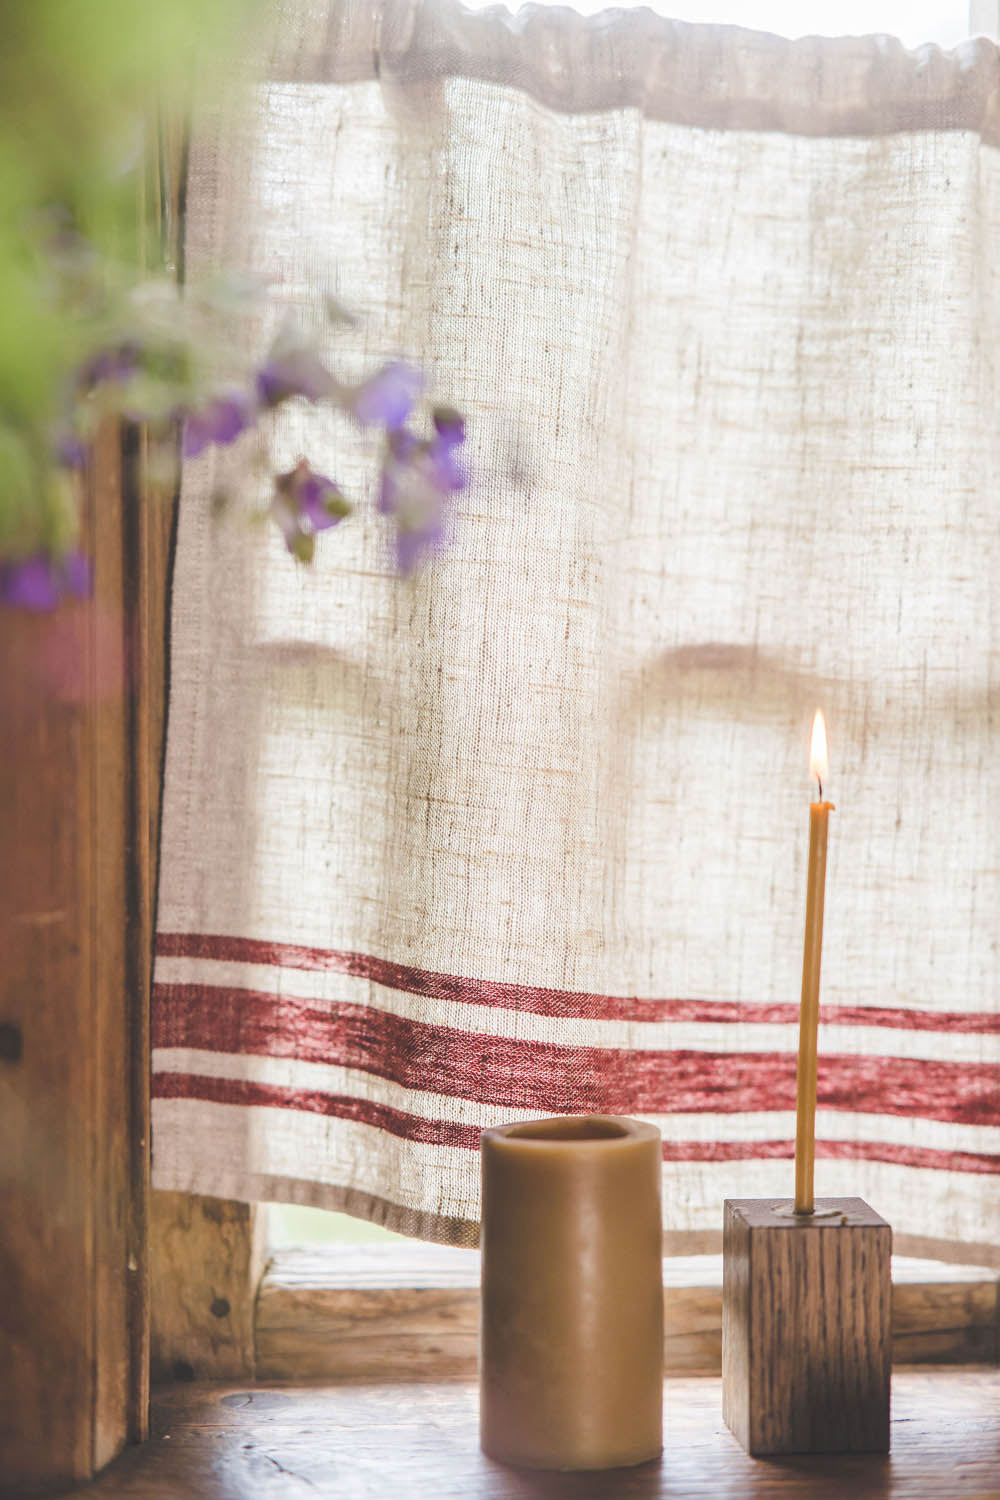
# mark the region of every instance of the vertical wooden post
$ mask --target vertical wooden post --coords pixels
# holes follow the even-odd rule
[[[125,583],[133,563],[125,529],[119,432],[109,423],[96,445],[83,504],[84,540],[95,561],[95,597],[43,617],[7,610],[0,618],[0,675],[4,683],[4,710],[0,720],[0,1131],[0,1196],[4,1204],[0,1315],[0,1483],[14,1488],[86,1478],[109,1460],[141,1425],[141,1313],[145,1257],[142,1203],[146,1130],[144,1126],[142,940],[136,925],[143,903],[143,874],[135,866],[137,782],[133,753],[135,712],[129,652],[131,618]]]
[[[263,1265],[262,1223],[252,1204],[165,1191],[154,1191],[151,1200],[151,1373],[153,1381],[255,1378],[254,1317],[256,1292]]]

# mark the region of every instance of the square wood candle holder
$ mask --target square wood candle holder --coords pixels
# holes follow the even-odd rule
[[[734,1435],[751,1455],[805,1452],[888,1452],[891,1354],[891,1227],[860,1198],[817,1199],[815,1216],[794,1215],[792,1200],[726,1200],[724,1213],[723,1358],[723,1416]]]

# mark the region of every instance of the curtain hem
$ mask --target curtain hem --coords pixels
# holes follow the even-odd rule
[[[234,1173],[206,1181],[196,1173],[161,1170],[154,1172],[154,1188],[253,1202],[275,1202],[350,1214],[404,1236],[458,1248],[473,1249],[479,1246],[479,1224],[472,1220],[417,1210],[360,1189],[268,1174]],[[1000,1246],[894,1232],[892,1251],[896,1254],[965,1265],[1000,1268]],[[663,1254],[667,1257],[722,1253],[722,1229],[663,1230]]]

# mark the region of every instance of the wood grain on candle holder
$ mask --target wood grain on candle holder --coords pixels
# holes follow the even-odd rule
[[[861,1199],[821,1199],[816,1207],[836,1211],[835,1217],[819,1218],[781,1214],[772,1200],[730,1200],[725,1204],[723,1314],[723,1414],[735,1436],[751,1454],[810,1452],[883,1452],[888,1450],[891,1343],[890,1226]]]

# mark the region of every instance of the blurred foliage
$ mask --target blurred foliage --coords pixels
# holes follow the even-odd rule
[[[75,523],[67,478],[52,464],[52,444],[79,362],[96,344],[108,309],[66,299],[64,280],[54,278],[50,250],[54,237],[79,234],[103,257],[122,266],[135,259],[143,161],[164,107],[184,99],[183,89],[248,23],[254,0],[89,0],[0,0],[0,495],[0,554],[25,553],[40,545],[57,549],[69,545]]]

